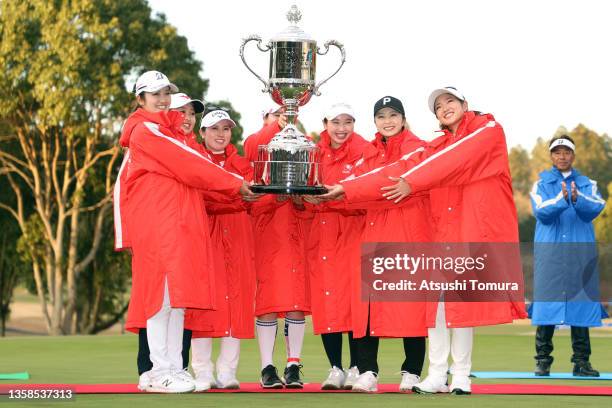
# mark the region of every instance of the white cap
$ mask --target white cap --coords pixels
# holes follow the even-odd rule
[[[143,92],[156,92],[166,87],[170,87],[172,93],[178,92],[178,87],[170,82],[166,75],[158,71],[147,71],[138,77],[134,89],[134,94],[139,95]]]
[[[331,120],[337,117],[342,114],[350,115],[354,120],[356,119],[355,114],[353,108],[349,105],[345,103],[338,103],[333,105],[326,111],[325,115],[325,119]]]
[[[563,146],[568,148],[575,152],[575,145],[570,140],[563,138],[560,138],[556,139],[551,143],[549,147],[549,151],[551,151],[555,148],[559,146]]]
[[[207,128],[212,126],[221,121],[226,120],[230,121],[232,129],[236,124],[231,118],[227,112],[223,110],[215,110],[206,114],[202,119],[200,128]]]
[[[170,109],[177,109],[182,107],[190,103],[193,105],[196,114],[202,113],[204,110],[204,105],[202,101],[197,99],[192,99],[184,93],[177,93],[171,95],[171,100]]]
[[[269,114],[274,113],[278,111],[283,107],[279,105],[274,103],[272,104],[271,104],[261,111],[262,118],[264,118]]]
[[[435,114],[435,102],[437,98],[441,95],[446,94],[450,94],[456,96],[461,102],[465,101],[465,97],[454,87],[448,87],[440,88],[433,91],[430,95],[428,99],[428,104],[431,111]]]

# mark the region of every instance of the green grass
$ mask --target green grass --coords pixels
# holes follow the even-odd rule
[[[28,371],[31,376],[29,383],[135,383],[137,379],[135,363],[136,359],[137,336],[127,335],[55,337],[11,337],[0,339],[0,372]],[[609,406],[612,399],[603,397],[543,396],[499,396],[477,395],[466,397],[443,395],[430,396],[408,395],[389,395],[265,394],[199,394],[195,395],[77,395],[74,406],[101,407],[116,406],[151,407],[174,405],[184,407],[240,406],[253,407],[275,405],[291,407],[320,407],[342,404],[350,407],[375,406],[404,406],[408,404],[423,407],[482,407],[494,405],[498,407],[528,407],[556,405],[570,406]],[[533,369],[533,328],[529,326],[507,325],[477,329],[473,359],[473,371],[529,371]],[[329,367],[319,338],[307,333],[303,353],[305,381],[320,382],[325,376]],[[401,341],[397,339],[386,339],[381,342],[380,355],[380,381],[384,383],[399,383],[399,366],[403,359]],[[594,328],[592,332],[593,365],[602,372],[612,372],[612,332]],[[259,358],[256,340],[243,341],[241,360],[238,376],[242,382],[254,382],[258,380]],[[571,352],[568,330],[555,333],[554,372],[567,372],[571,370],[570,356]],[[610,381],[542,380],[538,383],[612,386]],[[46,401],[11,402],[9,406],[59,407],[63,403]],[[284,340],[279,334],[275,360],[278,366],[283,366]],[[474,379],[474,384],[499,383],[534,383],[529,380],[486,380]]]

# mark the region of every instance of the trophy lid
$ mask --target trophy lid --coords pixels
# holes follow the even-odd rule
[[[310,42],[315,42],[311,36],[306,33],[299,27],[297,25],[301,19],[302,14],[299,10],[296,5],[292,5],[290,10],[286,13],[287,18],[291,25],[281,32],[276,35],[270,40],[274,42],[283,41],[290,41],[301,42],[305,41]]]

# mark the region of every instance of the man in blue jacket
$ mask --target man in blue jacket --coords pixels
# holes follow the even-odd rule
[[[534,279],[534,301],[532,311],[532,324],[537,325],[536,338],[536,362],[535,376],[548,376],[554,358],[550,355],[553,349],[552,337],[557,323],[571,326],[573,374],[577,376],[599,376],[599,372],[591,367],[589,360],[591,351],[588,327],[601,326],[602,309],[599,300],[599,278],[597,268],[597,251],[592,221],[603,211],[605,203],[598,191],[596,182],[581,174],[572,167],[575,157],[575,142],[565,135],[552,140],[549,145],[553,168],[541,173],[531,192],[532,207],[536,220],[534,258],[535,262]]]

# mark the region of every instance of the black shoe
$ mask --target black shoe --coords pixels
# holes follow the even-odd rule
[[[260,382],[263,388],[268,389],[276,389],[283,388],[283,384],[281,380],[278,375],[276,367],[272,365],[268,365],[262,370],[261,374],[261,378]]]
[[[573,374],[574,376],[587,377],[599,377],[600,373],[592,367],[589,361],[578,361],[574,363]]]
[[[544,360],[538,360],[536,364],[536,367],[534,372],[535,376],[549,376],[550,372],[551,362]]]
[[[300,370],[302,367],[302,365],[293,364],[286,368],[285,368],[284,372],[283,381],[287,389],[288,388],[303,388],[303,383],[300,377]]]

